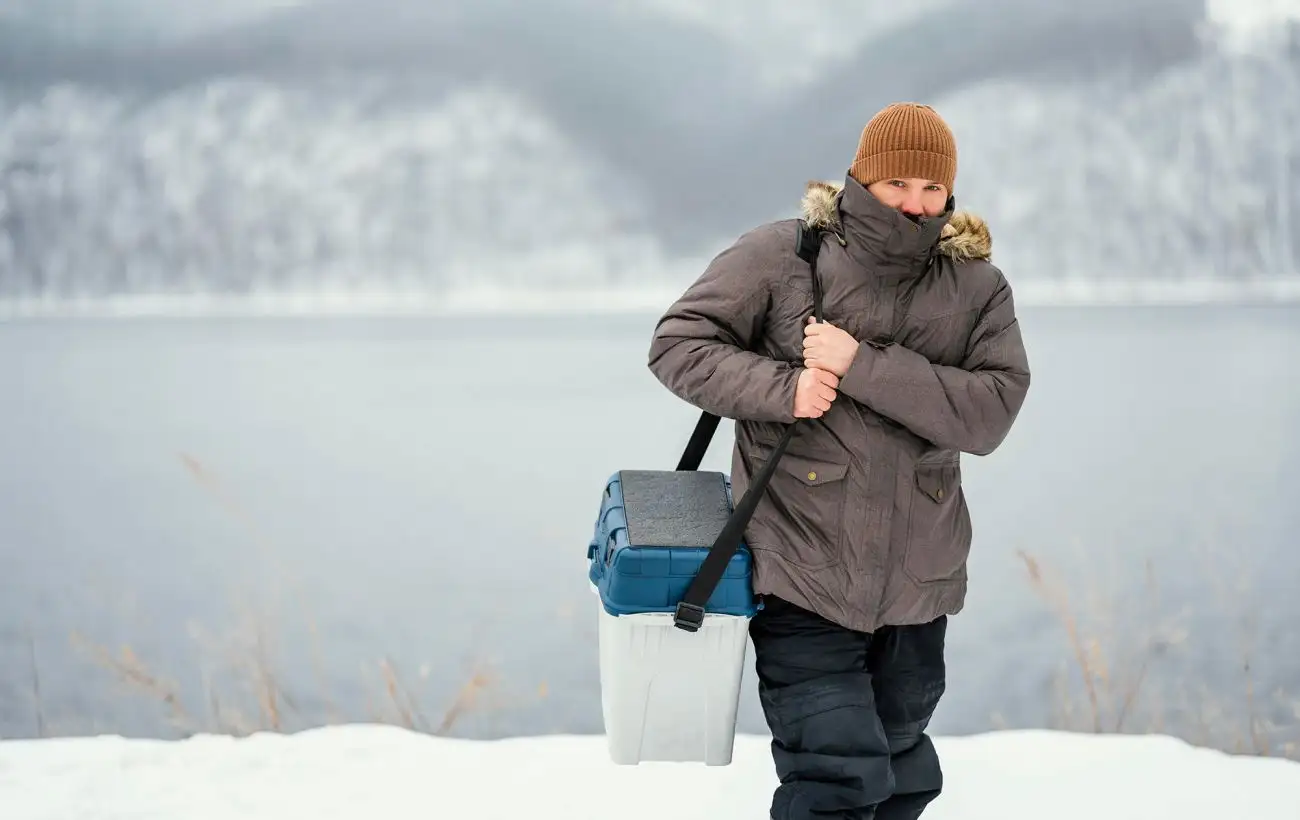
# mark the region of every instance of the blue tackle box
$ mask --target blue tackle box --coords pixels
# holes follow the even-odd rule
[[[730,480],[724,473],[692,470],[622,470],[612,476],[605,486],[592,540],[588,547],[589,579],[597,589],[606,612],[614,616],[638,613],[673,613],[733,510]],[[707,613],[752,617],[758,609],[752,589],[752,557],[743,541],[729,562],[725,573],[705,606]]]

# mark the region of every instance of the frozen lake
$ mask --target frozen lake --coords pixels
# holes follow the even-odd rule
[[[329,720],[401,719],[392,692],[431,730],[453,711],[449,732],[475,737],[601,730],[593,600],[585,584],[585,550],[605,477],[623,467],[672,468],[697,414],[664,391],[644,367],[652,315],[628,318],[37,320],[0,324],[0,737],[107,732],[171,737],[186,727],[308,726]],[[1078,669],[1068,631],[1031,584],[1019,551],[1029,552],[1067,583],[1100,709],[1134,729],[1157,728],[1223,744],[1250,734],[1244,717],[1296,721],[1291,705],[1269,695],[1280,687],[1300,696],[1300,643],[1291,596],[1300,571],[1300,308],[1025,308],[1021,311],[1035,380],[1018,426],[1000,452],[963,461],[975,528],[971,599],[950,630],[950,685],[934,730],[959,734],[997,726],[1062,725],[1058,672]],[[742,730],[764,731],[750,674],[742,702]],[[1088,697],[1075,682],[1069,726],[1091,727]],[[724,424],[704,467],[725,469],[731,430]]]

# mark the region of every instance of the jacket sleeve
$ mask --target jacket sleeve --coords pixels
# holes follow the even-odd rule
[[[796,383],[801,367],[765,356],[751,350],[760,339],[782,265],[787,264],[782,255],[773,251],[780,239],[771,227],[748,232],[711,261],[702,274],[657,322],[649,348],[648,365],[655,377],[679,398],[725,419],[794,422],[793,409]]]
[[[956,367],[933,364],[921,354],[895,343],[863,342],[839,387],[841,392],[940,447],[984,456],[993,452],[1007,436],[1023,404],[1030,382],[1029,366],[1009,284],[999,272],[996,286],[971,335],[963,361]]]

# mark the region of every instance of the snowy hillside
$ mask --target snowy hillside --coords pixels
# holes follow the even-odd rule
[[[113,737],[0,743],[0,814],[25,820],[184,818],[188,820],[265,820],[381,817],[385,820],[564,818],[568,820],[756,820],[765,816],[775,779],[765,737],[738,737],[735,763],[722,768],[656,764],[622,768],[609,763],[599,737],[548,737],[486,742],[432,738],[393,728],[350,726],[316,730],[293,736],[259,735],[244,739],[202,736],[179,742],[127,741]],[[926,820],[1064,820],[1243,819],[1294,820],[1300,800],[1300,764],[1277,759],[1235,758],[1162,737],[1076,736],[1043,732],[1010,732],[936,741],[945,765],[946,792],[925,815]]]
[[[997,260],[1024,282],[1040,279],[1124,280],[1146,277],[1169,281],[1204,280],[1300,279],[1300,93],[1300,59],[1268,45],[1247,52],[1211,51],[1194,64],[1172,68],[1144,87],[1128,88],[1120,78],[1078,85],[1066,94],[1057,87],[992,81],[936,102],[960,137],[964,163],[958,181],[965,205],[981,211],[993,222]]]
[[[498,286],[588,286],[659,274],[666,268],[652,238],[636,225],[635,199],[609,197],[601,188],[613,172],[590,161],[519,97],[491,88],[458,90],[432,108],[389,107],[379,87],[358,80],[341,89],[293,90],[256,82],[220,82],[160,99],[111,98],[63,88],[0,110],[0,295],[280,291],[377,287],[392,291],[440,289],[487,280]]]
[[[898,12],[854,16],[841,0],[822,0],[797,43],[787,35],[796,19],[779,3],[701,7],[676,0],[641,0],[616,9],[557,0],[558,29],[581,21],[583,49],[568,48],[560,36],[533,36],[538,9],[509,0],[447,9],[474,36],[520,44],[483,63],[484,49],[461,47],[438,21],[405,37],[423,63],[320,70],[324,57],[285,46],[299,25],[321,42],[346,44],[355,2],[247,0],[233,18],[288,4],[307,15],[184,41],[106,79],[0,84],[0,314],[60,309],[68,299],[194,300],[257,294],[439,306],[485,300],[507,289],[556,297],[634,290],[654,295],[631,301],[657,307],[696,274],[706,259],[757,220],[793,216],[806,178],[841,178],[871,104],[836,103],[839,121],[810,121],[801,108],[844,99],[843,76],[877,76],[894,27],[913,25],[923,13],[958,16],[956,0],[936,0]],[[1300,55],[1284,11],[1248,3],[1211,7],[1213,30],[1196,56],[1100,74],[1030,62],[989,65],[986,77],[962,67],[996,47],[980,40],[927,80],[952,90],[932,98],[956,129],[963,154],[957,198],[991,220],[996,258],[1029,301],[1142,299],[1295,298],[1300,290],[1300,78]],[[111,6],[27,4],[29,22]],[[389,19],[354,47],[375,51],[402,23]],[[997,25],[1012,52],[1039,29]],[[682,50],[661,66],[648,58],[662,41]],[[174,20],[174,32],[217,20],[196,14]],[[1109,3],[1095,13],[1113,26],[1124,4]],[[761,63],[773,73],[755,81],[743,68]],[[604,30],[628,57],[613,63]],[[1060,21],[1034,5],[1044,32]],[[1000,0],[991,6],[1008,15],[1018,0]],[[1162,4],[1146,1],[1130,11],[1144,15]],[[252,40],[267,44],[261,53],[238,50]],[[657,29],[630,14],[652,15]]]

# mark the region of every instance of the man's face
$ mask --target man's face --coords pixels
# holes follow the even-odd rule
[[[883,179],[868,186],[868,190],[885,205],[896,209],[915,220],[921,217],[934,217],[943,213],[949,196],[947,188],[938,182],[918,178]]]

